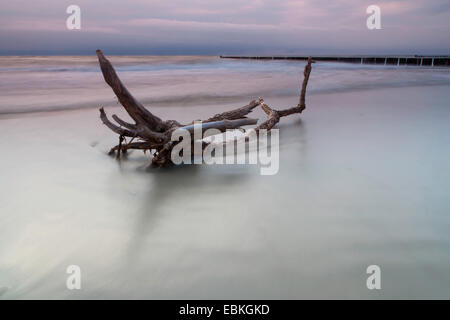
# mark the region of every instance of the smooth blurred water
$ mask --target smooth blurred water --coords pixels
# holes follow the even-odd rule
[[[392,68],[353,65],[315,64],[311,75],[311,91],[307,97],[307,108],[302,114],[283,119],[280,124],[280,171],[274,176],[259,176],[259,166],[187,166],[161,170],[148,168],[150,155],[135,151],[119,162],[105,154],[118,138],[99,121],[97,94],[104,97],[108,113],[125,113],[114,102],[113,95],[103,82],[92,58],[60,58],[59,64],[72,71],[29,71],[30,65],[53,65],[54,57],[24,60],[9,65],[15,71],[2,71],[2,99],[11,94],[19,99],[22,110],[36,110],[45,101],[61,103],[62,96],[73,100],[74,109],[85,98],[87,110],[0,115],[0,128],[0,297],[6,299],[49,298],[176,298],[288,298],[450,298],[450,147],[450,93],[446,69]],[[269,104],[280,108],[295,105],[302,63],[225,61],[209,57],[172,58],[114,57],[129,88],[144,98],[153,99],[154,92],[160,100],[150,109],[164,119],[177,119],[183,122],[203,118],[247,103],[252,97],[251,87]],[[66,288],[66,268],[74,263],[82,269],[82,289],[71,291]],[[368,290],[366,268],[373,264],[381,266],[382,290]],[[141,59],[152,66],[148,60],[161,59],[153,70],[131,71]],[[21,83],[27,93],[22,96],[12,83]],[[264,119],[264,114],[257,109],[252,116]],[[73,71],[81,65],[93,71]],[[77,88],[75,79],[84,79]],[[5,79],[7,72],[11,77],[11,84]]]
[[[140,101],[146,104],[172,106],[187,106],[210,105],[216,103],[238,102],[249,97],[284,97],[297,95],[302,77],[304,62],[300,61],[259,60],[245,60],[221,59],[217,57],[179,56],[170,57],[146,56],[112,56],[110,58],[126,85]],[[102,105],[113,105],[116,100],[104,82],[95,56],[83,57],[48,56],[50,57],[0,57],[0,113],[9,113],[87,108]],[[308,90],[310,94],[315,94],[366,89],[420,85],[437,85],[450,84],[450,68],[368,65],[322,62],[314,64],[314,75],[311,79]]]

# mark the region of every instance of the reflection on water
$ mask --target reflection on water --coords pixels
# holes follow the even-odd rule
[[[192,165],[160,170],[153,168],[149,168],[145,171],[152,175],[151,182],[144,192],[144,199],[138,206],[136,214],[137,221],[135,230],[129,244],[129,249],[128,262],[132,264],[136,261],[134,258],[141,255],[143,240],[157,225],[159,220],[164,217],[164,210],[168,207],[173,206],[173,202],[189,204],[190,199],[197,198],[204,198],[199,205],[201,209],[212,213],[216,206],[223,206],[219,203],[215,203],[213,199],[220,199],[219,195],[238,185],[242,186],[249,179],[247,171],[239,170],[236,174],[232,169],[226,174],[211,177],[201,173],[198,166]],[[178,210],[183,210],[181,206]]]

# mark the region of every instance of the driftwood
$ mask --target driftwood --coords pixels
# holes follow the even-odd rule
[[[134,98],[118,77],[113,67],[100,50],[96,50],[102,73],[106,82],[112,89],[120,102],[135,123],[130,123],[121,119],[116,115],[111,116],[117,124],[109,120],[103,108],[100,108],[100,118],[107,127],[119,135],[119,144],[110,150],[110,154],[117,152],[117,157],[131,149],[149,151],[153,154],[152,165],[159,167],[173,164],[171,160],[171,149],[179,142],[171,140],[172,133],[178,129],[184,129],[193,132],[194,122],[187,124],[181,124],[175,120],[163,120],[153,114]],[[256,107],[260,106],[266,114],[268,119],[255,127],[256,132],[262,129],[270,130],[278,123],[281,117],[302,112],[306,107],[305,103],[306,89],[311,70],[311,57],[309,57],[304,70],[304,78],[301,86],[299,104],[294,107],[282,110],[274,110],[266,104],[262,98],[251,101],[248,105],[229,111],[214,115],[206,120],[202,121],[202,131],[213,128],[223,132],[229,129],[239,129],[243,126],[257,124],[258,120],[246,117]],[[130,142],[124,143],[126,137],[130,138]],[[203,142],[204,147],[208,144]]]

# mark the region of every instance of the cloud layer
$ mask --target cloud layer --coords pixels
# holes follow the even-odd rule
[[[110,53],[125,54],[339,54],[377,53],[450,54],[450,0],[399,0],[374,2],[365,0],[163,0],[94,1],[81,0],[71,3],[59,0],[15,1],[1,0],[0,27],[0,54],[90,54],[97,48],[103,48]],[[366,25],[366,8],[373,3],[381,7],[382,30],[367,30]],[[67,30],[65,22],[68,16],[66,9],[72,3],[81,7],[81,30]]]

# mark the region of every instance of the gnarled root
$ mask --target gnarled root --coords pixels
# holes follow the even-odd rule
[[[152,166],[163,167],[172,164],[171,157],[171,151],[178,141],[171,141],[172,133],[178,129],[183,129],[193,133],[195,126],[194,121],[187,125],[183,125],[175,120],[169,120],[165,121],[154,115],[133,97],[126,87],[122,83],[111,64],[101,51],[97,49],[98,60],[106,83],[111,87],[121,104],[135,123],[129,123],[114,115],[112,117],[116,124],[109,120],[103,108],[100,108],[100,118],[107,127],[119,135],[119,144],[110,150],[110,154],[117,152],[117,157],[131,149],[143,150],[152,152]],[[217,114],[207,119],[202,122],[202,131],[209,129],[216,129],[222,132],[231,129],[239,129],[243,126],[256,125],[258,120],[246,117],[259,105],[269,118],[254,128],[256,131],[263,129],[270,130],[278,123],[281,117],[302,112],[306,106],[305,102],[306,90],[311,70],[311,58],[310,56],[304,70],[304,77],[301,88],[299,104],[291,108],[280,110],[276,110],[268,106],[262,98],[250,101],[248,105],[229,111]],[[125,137],[131,138],[130,142],[124,143]],[[191,144],[195,143],[191,134],[192,139]],[[207,145],[204,141],[203,148]]]

